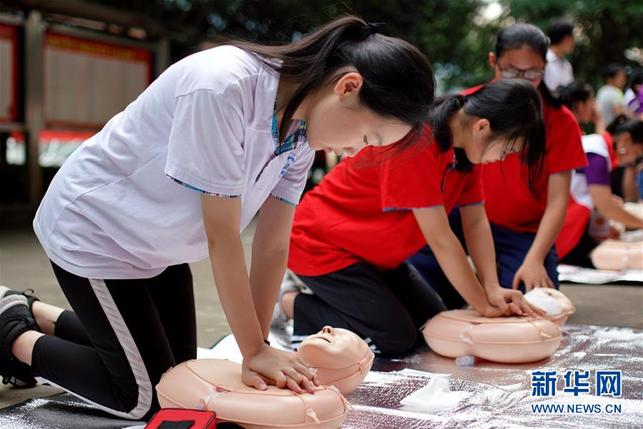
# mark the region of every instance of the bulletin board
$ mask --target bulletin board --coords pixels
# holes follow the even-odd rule
[[[91,129],[99,129],[115,114],[122,110],[131,102],[151,83],[153,54],[151,50],[108,42],[98,41],[49,31],[45,34],[44,53],[44,109],[47,128],[62,128],[69,127]]]
[[[18,28],[12,25],[0,24],[0,122],[15,122],[18,118],[18,89],[19,85],[18,66]]]

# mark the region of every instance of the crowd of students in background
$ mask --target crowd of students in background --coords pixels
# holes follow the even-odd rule
[[[571,187],[570,202],[565,222],[557,240],[557,250],[562,262],[588,267],[592,266],[588,253],[604,239],[615,238],[619,233],[610,227],[610,221],[615,221],[631,229],[643,228],[643,219],[625,210],[623,202],[638,202],[643,196],[643,93],[643,69],[632,70],[628,76],[628,70],[623,64],[613,63],[605,66],[602,75],[603,84],[596,92],[590,84],[575,80],[572,65],[566,57],[573,52],[575,46],[574,24],[560,19],[552,24],[547,32],[551,42],[544,79],[550,90],[557,95],[563,104],[572,111],[583,131],[582,144],[588,160],[587,166],[574,172]]]
[[[607,238],[616,238],[616,230],[610,230],[610,220],[632,229],[643,228],[643,219],[625,210],[623,202],[640,200],[637,182],[643,163],[643,139],[641,70],[632,72],[628,92],[626,67],[612,63],[605,68],[603,85],[596,94],[590,84],[575,82],[573,66],[567,58],[575,49],[574,24],[556,20],[546,33],[532,24],[514,24],[500,31],[487,61],[493,73],[491,82],[462,91],[458,99],[451,96],[439,106],[451,105],[453,110],[435,107],[428,123],[438,144],[443,133],[434,113],[445,110],[453,114],[471,102],[483,108],[464,110],[479,120],[488,119],[494,142],[488,147],[505,147],[497,158],[458,153],[468,145],[458,142],[463,136],[451,129],[452,152],[445,152],[448,163],[453,158],[452,172],[439,168],[440,151],[388,159],[375,169],[359,168],[371,148],[341,162],[302,200],[295,217],[288,266],[290,271],[284,282],[276,311],[278,320],[294,319],[293,346],[328,323],[355,331],[362,336],[376,353],[395,354],[411,349],[419,339],[418,328],[437,311],[464,307],[467,303],[486,316],[488,303],[514,302],[519,314],[522,295],[497,297],[498,289],[527,291],[540,287],[559,287],[557,267],[560,262],[592,268],[589,252]],[[520,106],[513,106],[510,98],[484,97],[497,81],[526,82],[539,94],[544,132],[540,156],[532,158],[524,151],[527,140],[533,151],[537,146],[534,129],[510,128],[499,131],[500,120],[520,117]],[[471,277],[463,257],[468,254],[476,268],[477,278]],[[488,300],[474,296],[478,280]],[[454,129],[468,129],[468,122]],[[517,143],[523,137],[522,154]],[[524,124],[538,122],[521,118]],[[438,293],[439,302],[430,291]]]

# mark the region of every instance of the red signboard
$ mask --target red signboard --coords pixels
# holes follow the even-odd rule
[[[18,90],[19,86],[18,57],[18,28],[12,25],[0,24],[0,122],[14,122],[18,120]]]

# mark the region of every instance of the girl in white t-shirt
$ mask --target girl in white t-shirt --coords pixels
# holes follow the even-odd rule
[[[174,364],[196,357],[196,327],[192,281],[188,263],[209,257],[223,309],[243,355],[243,382],[263,391],[268,383],[300,392],[313,390],[314,375],[297,355],[272,348],[266,343],[272,310],[285,267],[292,218],[316,150],[354,153],[366,145],[392,145],[410,132],[418,133],[433,98],[434,82],[429,62],[417,49],[402,40],[377,34],[377,26],[355,17],[343,17],[289,45],[268,47],[247,43],[234,43],[193,54],[170,67],[122,112],[113,117],[100,132],[85,142],[65,163],[52,182],[34,218],[34,229],[51,262],[56,276],[74,311],[64,311],[12,290],[0,289],[0,371],[8,383],[31,385],[37,375],[119,417],[139,419],[148,417],[159,406],[153,391],[162,374]],[[259,211],[249,275],[245,265],[240,233]]]

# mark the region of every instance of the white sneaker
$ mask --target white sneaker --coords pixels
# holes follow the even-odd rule
[[[282,299],[285,294],[295,292],[313,295],[313,291],[307,286],[293,273],[289,270],[287,270],[284,276],[273,312],[271,328],[288,330],[289,326],[292,333],[292,319],[288,318],[283,311],[281,304]]]

